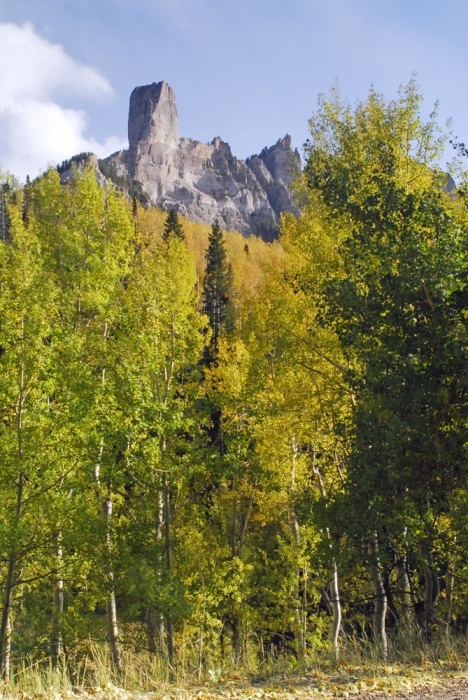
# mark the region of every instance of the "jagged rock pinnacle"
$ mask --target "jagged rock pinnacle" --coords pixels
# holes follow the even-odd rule
[[[158,142],[173,147],[177,147],[179,140],[178,117],[174,92],[166,82],[163,81],[146,86],[136,87],[131,94],[129,111],[128,134],[130,149],[138,147],[145,143],[149,144]]]
[[[129,149],[112,155],[104,161],[118,176],[140,183],[143,190],[155,205],[166,209],[174,208],[192,220],[211,224],[217,218],[225,228],[236,229],[247,235],[254,232],[269,241],[277,235],[279,215],[283,210],[297,212],[289,187],[294,172],[300,169],[299,154],[291,149],[291,138],[287,135],[273,146],[243,162],[233,156],[229,145],[217,136],[210,144],[179,137],[177,108],[174,93],[165,81],[146,86],[136,87],[131,94],[128,125]]]

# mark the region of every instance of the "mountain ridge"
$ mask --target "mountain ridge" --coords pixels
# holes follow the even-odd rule
[[[173,208],[190,219],[210,224],[217,218],[224,228],[240,230],[244,235],[257,234],[269,241],[277,235],[280,213],[286,210],[298,214],[290,189],[291,182],[301,167],[298,150],[293,151],[291,138],[288,134],[271,146],[244,161],[233,156],[230,145],[217,136],[208,144],[179,135],[177,106],[173,89],[164,81],[150,85],[135,87],[130,98],[128,128],[129,148],[103,159],[103,169],[109,169],[119,177],[139,184],[151,203],[165,209]]]

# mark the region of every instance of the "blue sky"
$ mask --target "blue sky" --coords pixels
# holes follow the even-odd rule
[[[416,70],[429,112],[434,101],[439,99],[441,119],[453,116],[454,132],[460,139],[468,141],[468,78],[466,70],[466,34],[468,3],[457,0],[385,0],[151,0],[8,0],[0,0],[0,167],[9,168],[24,178],[26,172],[33,176],[50,161],[61,160],[78,150],[97,150],[100,156],[125,144],[129,95],[133,87],[165,79],[176,93],[181,135],[207,141],[218,135],[231,144],[234,155],[243,158],[275,142],[287,132],[300,149],[307,136],[307,121],[315,106],[318,92],[327,91],[337,79],[343,92],[351,101],[364,98],[371,84],[388,98],[395,97],[399,84],[407,82]]]

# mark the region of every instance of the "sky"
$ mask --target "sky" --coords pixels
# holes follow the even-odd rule
[[[317,103],[318,93],[326,92],[338,81],[343,94],[352,102],[365,98],[371,86],[388,99],[396,97],[399,85],[407,83],[416,71],[428,116],[438,99],[441,122],[452,116],[454,135],[468,143],[468,73],[466,69],[466,33],[468,7],[465,0],[242,0],[0,0],[0,170],[8,170],[22,179],[38,175],[48,165],[82,151],[91,151],[102,157],[126,146],[129,95],[135,86],[166,80],[176,93],[180,135],[208,142],[217,136],[228,142],[237,158],[246,158],[289,133],[300,152],[308,133],[308,121]]]

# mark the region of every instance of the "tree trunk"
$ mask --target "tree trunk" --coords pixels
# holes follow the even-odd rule
[[[425,595],[424,606],[418,611],[417,618],[419,624],[422,630],[424,638],[428,644],[430,641],[430,634],[429,625],[433,618],[436,605],[439,597],[440,591],[439,583],[437,573],[433,571],[432,555],[429,553],[427,563],[423,565],[423,570],[425,582]]]
[[[294,571],[295,581],[293,592],[294,622],[294,633],[296,644],[297,655],[299,660],[304,660],[306,653],[306,633],[304,621],[299,604],[301,570],[298,566]],[[288,514],[288,519],[292,536],[296,550],[295,560],[300,561],[300,526],[294,509],[290,506]],[[292,459],[291,482],[291,492],[295,492],[295,486],[296,466],[298,454],[298,446],[295,436],[292,439]]]
[[[234,495],[232,506],[231,534],[231,554],[233,558],[237,556],[237,497],[238,496]]]
[[[164,638],[165,634],[164,619],[159,605],[159,608],[153,608],[147,611],[146,616],[146,624],[148,643],[148,649],[151,654],[155,654],[158,648],[162,651],[165,646]],[[162,583],[162,571],[163,567],[162,554],[159,550],[163,535],[164,521],[163,512],[164,514],[164,497],[162,489],[158,489],[157,496],[157,506],[155,519],[156,531],[156,543],[158,547],[158,551],[156,565],[156,578],[160,590]]]
[[[237,664],[241,661],[242,655],[242,646],[241,623],[241,619],[237,614],[233,613],[230,617],[231,624],[232,630],[232,645],[233,651],[234,663]]]
[[[172,579],[172,553],[171,530],[170,492],[169,486],[166,473],[164,472],[163,480],[164,498],[165,541],[166,559],[166,568],[168,573],[170,584]],[[174,660],[173,620],[172,619],[172,608],[170,605],[166,617],[166,632],[168,656],[171,666],[173,666]]]
[[[295,573],[294,598],[293,602],[294,608],[294,632],[297,648],[298,659],[303,660],[306,653],[306,646],[303,621],[299,603],[300,586],[301,568],[296,568]],[[289,516],[289,522],[291,531],[296,547],[298,558],[300,554],[300,530],[298,521],[294,511],[290,509]]]
[[[234,494],[232,504],[232,513],[230,539],[231,553],[232,559],[237,558],[242,559],[245,541],[245,536],[250,515],[253,503],[253,495],[249,497],[244,515],[242,515],[242,508],[238,509],[238,496]],[[243,641],[242,634],[242,617],[233,609],[227,617],[230,623],[232,631],[232,647],[234,663],[237,664],[242,658],[242,645]],[[234,480],[232,487],[234,491]]]
[[[408,572],[408,562],[406,553],[398,557],[397,564],[398,577],[397,578],[397,595],[401,608],[402,614],[402,618],[408,626],[411,626],[411,612],[413,605],[411,593],[411,589]]]
[[[115,595],[115,590],[114,575],[112,563],[111,519],[112,513],[112,485],[108,484],[108,496],[105,500],[101,501],[101,513],[105,523],[106,536],[105,543],[104,568],[109,584],[109,596],[106,604],[107,632],[108,642],[112,660],[115,667],[119,674],[122,672],[122,660],[119,637],[117,613]],[[95,494],[98,500],[101,500],[100,464],[104,448],[104,442],[102,439],[99,451],[99,458],[94,470],[93,476],[95,483]],[[103,382],[104,380],[104,369],[103,371]]]
[[[383,572],[382,576],[382,580],[384,588],[387,601],[387,611],[388,615],[387,626],[391,629],[395,628],[400,618],[399,613],[397,609],[391,587],[390,580],[390,576],[388,572]]]
[[[453,573],[449,570],[446,576],[446,599],[447,603],[446,620],[446,628],[447,634],[449,634],[452,620],[453,591],[455,578]]]
[[[164,637],[165,633],[164,620],[159,610],[153,608],[146,611],[146,615],[145,615],[148,646],[148,650],[151,654],[155,654],[158,650],[162,652],[165,646]]]
[[[0,667],[2,678],[6,680],[10,679],[10,659],[11,637],[11,617],[12,599],[14,586],[15,558],[11,553],[8,560],[8,564],[5,595],[0,631]]]
[[[11,634],[11,617],[13,594],[15,583],[15,572],[17,560],[17,555],[13,548],[17,545],[13,545],[7,560],[7,575],[5,585],[5,594],[0,629],[0,673],[3,679],[10,679]],[[16,429],[18,457],[21,464],[23,459],[23,435],[22,428],[23,424],[24,394],[24,367],[21,363],[20,370],[20,380],[16,414]],[[13,532],[16,531],[22,514],[24,485],[26,476],[21,469],[18,474],[16,507],[13,528]],[[22,336],[24,343],[24,316],[21,320]]]
[[[339,594],[339,587],[338,574],[336,562],[334,562],[334,573],[333,578],[330,583],[330,596],[333,615],[331,634],[331,640],[333,647],[335,664],[338,660],[339,656],[339,646],[338,642],[341,625],[341,606]]]
[[[54,665],[59,661],[63,653],[62,626],[62,622],[64,606],[64,595],[63,590],[64,584],[61,572],[63,554],[61,544],[61,538],[60,533],[56,533],[56,551],[58,574],[53,594],[52,632],[51,647],[51,654]]]
[[[5,593],[0,630],[0,671],[1,675],[4,679],[8,680],[10,676],[10,660],[11,638],[11,614],[14,586],[15,588],[15,578],[16,556],[15,552],[11,552],[8,558],[7,575],[5,585]],[[21,516],[23,504],[24,475],[21,471],[18,478],[17,491],[17,499],[14,530],[15,531]]]
[[[368,543],[368,553],[370,556],[370,577],[374,594],[374,599],[373,630],[375,643],[381,654],[385,657],[387,653],[387,641],[385,620],[387,609],[387,599],[379,563],[378,554],[378,550],[377,533],[374,533],[373,539]]]
[[[12,633],[11,624],[11,619],[12,618],[8,617],[7,626],[7,635],[5,649],[4,679],[9,681],[11,673],[11,631]]]
[[[102,514],[106,523],[106,561],[107,575],[110,586],[110,591],[106,607],[107,615],[108,637],[108,641],[112,659],[115,666],[119,674],[122,672],[122,660],[119,636],[117,613],[114,585],[114,575],[112,563],[112,546],[110,528],[110,522],[112,514],[112,499],[109,487],[109,497],[102,502]]]
[[[334,662],[337,663],[339,658],[339,643],[338,643],[342,617],[339,590],[338,570],[336,561],[333,557],[333,577],[329,585],[332,611],[333,617],[330,637],[333,647]],[[321,494],[322,498],[326,499],[326,494],[322,478],[320,471],[316,465],[316,456],[314,451],[313,455],[312,468],[317,478],[319,490]],[[332,546],[332,540],[329,528],[327,528],[327,537],[330,543],[330,549]]]
[[[234,664],[238,664],[242,655],[241,620],[239,616],[233,609],[228,617],[229,619],[232,631],[232,651]],[[237,545],[237,495],[234,495],[232,505],[231,531],[230,535],[231,555],[233,559],[238,556]]]

